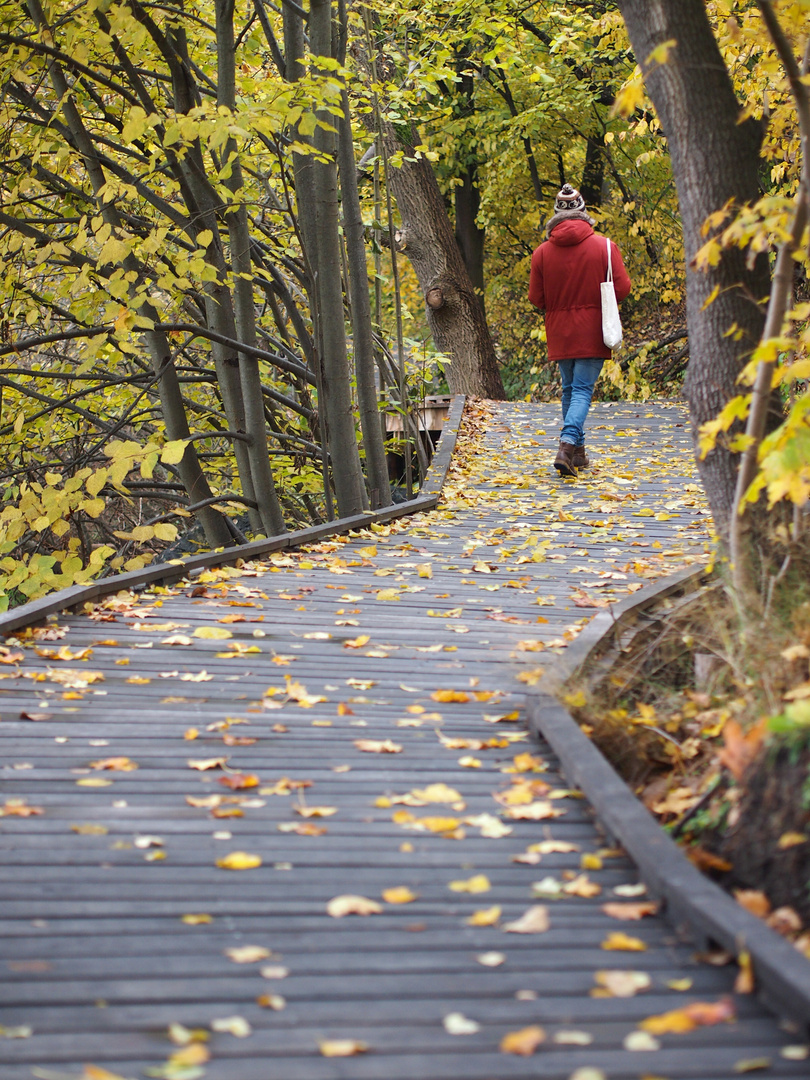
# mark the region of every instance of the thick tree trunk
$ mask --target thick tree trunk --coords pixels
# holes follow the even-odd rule
[[[723,252],[717,265],[704,270],[695,269],[694,257],[707,238],[700,233],[704,220],[731,200],[738,204],[756,199],[759,193],[758,173],[762,126],[752,118],[739,124],[740,107],[701,0],[618,0],[637,57],[645,68],[646,85],[667,137],[679,199],[685,245],[690,359],[685,388],[689,403],[694,439],[702,422],[714,419],[727,402],[740,392],[736,377],[760,339],[764,323],[764,302],[770,290],[767,255],[761,255],[749,265],[746,253],[735,248]],[[719,443],[698,466],[719,536],[726,539],[733,507],[738,457]],[[673,40],[666,62],[645,64],[655,48]],[[720,288],[715,300],[703,309],[716,286]]]
[[[383,134],[388,154],[404,151],[402,165],[389,168],[389,182],[399,210],[403,228],[398,246],[410,260],[425,297],[428,323],[438,349],[451,358],[448,379],[451,391],[500,400],[505,397],[496,355],[482,305],[467,270],[451,226],[439,187],[429,161],[423,156],[417,157],[413,145],[403,145],[397,138],[390,124],[383,123]]]

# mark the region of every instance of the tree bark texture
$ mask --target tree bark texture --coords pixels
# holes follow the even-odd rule
[[[740,107],[701,0],[619,0],[635,53],[644,70],[647,87],[667,137],[679,199],[685,250],[690,359],[685,386],[695,440],[701,423],[715,418],[727,402],[739,393],[738,374],[762,335],[765,301],[770,291],[767,255],[761,255],[749,266],[746,253],[734,247],[723,252],[718,265],[697,271],[693,259],[706,240],[700,230],[707,216],[732,200],[739,204],[755,200],[759,194],[758,170],[762,128],[753,118],[738,124]],[[726,540],[733,508],[738,457],[719,443],[698,466],[719,537]],[[665,63],[646,62],[657,46],[675,40]],[[702,310],[716,285],[720,290],[715,300]],[[736,323],[737,332],[728,333]]]
[[[401,144],[390,124],[383,122],[383,136],[388,156],[403,150],[405,156],[401,166],[389,168],[389,182],[398,207],[403,227],[398,247],[410,259],[426,300],[427,320],[437,348],[451,358],[448,379],[451,392],[499,400],[505,398],[497,359],[482,304],[468,273],[452,228],[436,178],[428,160],[422,156],[417,159],[413,146],[415,139],[411,135],[410,144]]]

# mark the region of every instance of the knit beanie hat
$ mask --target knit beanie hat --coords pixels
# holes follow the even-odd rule
[[[556,197],[554,210],[555,214],[566,211],[585,211],[585,203],[583,198],[579,191],[573,188],[570,184],[566,183],[559,192]]]

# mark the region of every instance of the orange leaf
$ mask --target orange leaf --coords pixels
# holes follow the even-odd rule
[[[545,1032],[543,1028],[533,1025],[520,1030],[507,1033],[500,1041],[500,1050],[505,1053],[509,1053],[524,1056],[530,1056],[545,1039]]]
[[[602,911],[610,917],[625,921],[638,920],[646,916],[654,915],[659,907],[656,903],[648,901],[640,902],[612,902],[602,905]]]

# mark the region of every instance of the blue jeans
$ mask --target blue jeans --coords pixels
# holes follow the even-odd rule
[[[569,359],[558,361],[562,380],[562,403],[563,425],[560,440],[577,446],[584,446],[584,425],[590,406],[595,385],[601,371],[604,361],[600,358],[586,358],[582,359]]]

